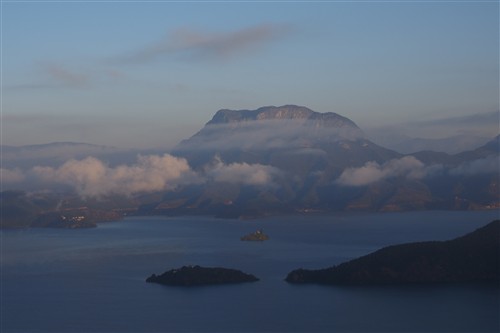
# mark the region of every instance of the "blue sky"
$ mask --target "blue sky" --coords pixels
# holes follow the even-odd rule
[[[253,109],[267,105],[299,104],[320,112],[336,112],[350,118],[362,127],[421,120],[429,120],[498,110],[499,50],[499,3],[494,1],[440,2],[208,2],[82,2],[3,1],[2,9],[2,144],[18,145],[65,141],[74,141],[134,148],[171,147],[200,129],[218,109]]]

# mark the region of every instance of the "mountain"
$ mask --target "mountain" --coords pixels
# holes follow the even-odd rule
[[[302,125],[309,121],[309,125],[316,127],[349,128],[359,129],[355,123],[349,119],[332,112],[322,113],[316,112],[302,106],[289,105],[277,107],[273,106],[262,107],[256,110],[233,110],[223,109],[218,111],[207,125],[226,124],[230,123],[235,124],[240,124],[247,121],[284,120],[298,120]]]
[[[483,136],[471,134],[462,134],[441,138],[428,138],[410,137],[404,134],[399,134],[389,132],[385,133],[379,133],[375,134],[369,131],[369,137],[375,142],[383,146],[404,154],[409,154],[421,151],[430,150],[452,154],[456,154],[467,150],[471,150],[478,146],[487,142],[491,138]]]
[[[483,145],[477,148],[472,150],[459,153],[455,155],[459,160],[468,160],[470,161],[478,159],[483,158],[500,153],[500,135],[497,136]]]
[[[499,190],[500,182],[499,135],[482,146],[473,150],[451,155],[446,153],[430,151],[423,151],[407,155],[406,158],[412,157],[423,165],[412,170],[422,174],[411,177],[411,171],[405,178],[387,177],[359,188],[360,193],[343,208],[358,210],[363,209],[371,209],[384,211],[422,209],[500,209],[500,194]],[[384,172],[384,168],[380,168],[372,171]]]
[[[499,136],[476,149],[455,154],[427,151],[404,155],[378,145],[367,139],[363,132],[352,120],[333,112],[319,113],[302,106],[286,105],[281,107],[268,106],[253,110],[221,110],[198,132],[175,147],[170,155],[137,157],[137,152],[129,150],[121,151],[106,147],[72,143],[66,143],[6,148],[6,156],[2,156],[2,181],[10,178],[15,189],[24,189],[28,191],[12,200],[12,192],[0,197],[2,212],[8,212],[9,220],[5,225],[49,225],[46,218],[35,220],[41,214],[50,214],[56,202],[65,202],[63,209],[68,211],[83,206],[90,208],[89,217],[107,218],[103,211],[149,215],[205,214],[231,218],[257,217],[272,214],[297,214],[346,210],[367,211],[393,211],[443,209],[500,209],[499,148]],[[61,165],[62,159],[86,157],[90,154],[100,160],[74,161],[64,168],[40,168],[36,170],[19,167],[20,163],[31,163],[30,167],[37,165]],[[31,195],[34,185],[49,186],[60,194],[36,194],[44,200],[36,199]],[[55,181],[48,184],[40,175]],[[23,219],[16,220],[16,214],[23,213]],[[118,192],[106,191],[107,187]]]
[[[126,214],[136,210],[138,203],[131,198],[122,196],[111,196],[96,198],[82,198],[74,193],[68,193],[51,191],[29,192],[14,190],[5,190],[0,193],[0,228],[18,228],[37,227],[70,228],[93,227],[97,222],[115,221],[120,219]]]
[[[370,160],[382,161],[402,155],[379,146],[364,138],[363,132],[354,122],[347,118],[332,112],[319,113],[302,106],[286,105],[280,107],[270,106],[252,110],[219,110],[207,124],[197,133],[174,148],[172,154],[187,158],[191,166],[197,168],[213,161],[216,156],[226,163],[257,163],[273,166],[300,176],[304,176],[314,171],[327,169],[331,172],[337,173],[348,166],[359,166]]]
[[[439,241],[411,243],[386,247],[362,257],[330,268],[318,270],[309,270],[299,269],[289,273],[285,281],[292,283],[345,284],[392,284],[415,283],[493,283],[498,284],[500,277],[500,220],[496,220],[481,228],[464,236],[448,241],[440,242]]]
[[[35,166],[58,166],[70,159],[82,159],[86,157],[91,156],[101,159],[112,165],[134,162],[138,153],[147,154],[158,153],[158,150],[144,150],[122,149],[114,147],[76,142],[54,142],[52,143],[18,146],[1,145],[2,155],[2,168],[17,168],[25,170],[29,169]]]
[[[28,227],[43,211],[52,211],[57,208],[60,198],[52,193],[46,193],[38,195],[34,194],[30,195],[24,192],[20,191],[7,190],[0,192],[0,203],[1,213],[0,228],[13,228]]]
[[[431,150],[438,152],[444,152],[450,154],[455,154],[465,151],[472,150],[481,145],[485,144],[490,138],[498,133],[499,128],[500,114],[498,111],[462,116],[457,116],[434,120],[418,121],[393,125],[386,125],[364,128],[364,131],[371,140],[383,146],[405,154]]]
[[[477,209],[497,207],[500,197],[495,189],[498,185],[498,174],[494,167],[498,160],[498,138],[477,149],[453,155],[445,153],[427,151],[404,155],[378,145],[367,139],[360,128],[350,119],[332,112],[320,113],[301,106],[287,105],[279,107],[270,106],[252,110],[219,110],[201,130],[190,138],[182,142],[173,150],[173,154],[187,159],[192,167],[202,172],[215,166],[222,165],[237,167],[249,166],[272,169],[275,173],[268,180],[271,186],[251,186],[215,180],[167,194],[158,209],[163,212],[184,211],[200,211],[232,216],[261,214],[267,212],[350,210],[386,211],[424,209]]]
[[[111,147],[83,143],[69,142],[55,142],[53,143],[32,145],[20,146],[2,146],[2,161],[3,167],[12,168],[29,168],[38,165],[56,165],[62,163],[71,158],[82,158],[90,155],[97,156],[118,151]]]
[[[189,206],[204,210],[209,210],[217,206],[217,210],[230,211],[247,211],[249,215],[254,215],[256,211],[288,211],[325,203],[319,196],[330,196],[329,190],[324,188],[332,184],[345,168],[352,167],[361,167],[366,163],[372,161],[382,163],[402,155],[379,146],[366,139],[362,131],[352,120],[332,112],[320,113],[301,106],[286,105],[281,107],[270,106],[252,110],[219,110],[207,124],[197,133],[174,148],[172,154],[187,159],[193,168],[202,172],[211,166],[223,165],[237,167],[251,166],[274,172],[266,186],[243,186],[226,181],[209,181],[201,187],[189,189],[190,193],[169,194],[168,197],[190,197]],[[193,195],[199,198],[193,200]]]

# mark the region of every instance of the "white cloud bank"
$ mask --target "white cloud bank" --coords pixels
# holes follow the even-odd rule
[[[131,194],[173,190],[179,185],[198,184],[208,181],[223,182],[263,187],[275,186],[274,179],[280,175],[281,171],[275,167],[258,164],[237,163],[225,164],[218,158],[202,172],[195,172],[189,165],[186,159],[166,154],[161,156],[157,155],[139,156],[136,163],[132,165],[122,165],[111,167],[102,161],[94,157],[87,157],[81,160],[71,159],[58,167],[36,166],[25,172],[19,169],[1,169],[1,175],[2,183],[9,186],[23,185],[40,186],[45,189],[63,185],[72,188],[82,197],[98,197],[111,194],[133,195]]]
[[[162,156],[157,155],[139,156],[136,163],[132,165],[122,165],[111,167],[95,157],[88,157],[80,160],[72,159],[57,167],[37,166],[25,172],[19,169],[0,169],[1,180],[4,187],[30,184],[34,186],[42,184],[45,189],[50,188],[56,185],[64,185],[74,189],[81,197],[97,197],[110,194],[120,194],[129,195],[140,193],[171,190],[180,185],[199,184],[206,181],[225,182],[237,184],[264,187],[277,187],[276,180],[283,176],[283,172],[276,167],[259,164],[237,163],[226,164],[216,157],[213,163],[200,172],[192,170],[186,159],[166,154]],[[422,179],[427,176],[442,172],[452,176],[484,174],[489,173],[499,173],[500,157],[496,155],[464,163],[457,167],[445,171],[441,165],[427,166],[413,156],[406,156],[399,159],[394,159],[382,164],[373,161],[365,163],[362,167],[345,169],[335,182],[340,185],[349,186],[364,186],[381,180],[398,177],[403,177],[409,179]]]
[[[350,186],[363,186],[385,179],[395,177],[404,177],[412,179],[420,179],[426,176],[428,170],[424,163],[412,156],[406,156],[399,159],[393,159],[381,165],[374,161],[367,162],[364,166],[357,168],[349,168],[345,169],[336,181],[338,184]]]
[[[470,162],[464,163],[457,167],[450,170],[450,174],[455,176],[464,175],[472,175],[490,173],[500,173],[500,156],[496,155],[492,155],[487,157],[475,160]]]
[[[427,166],[413,156],[406,156],[399,159],[393,159],[381,165],[374,161],[368,162],[363,166],[358,168],[349,168],[345,169],[336,181],[337,184],[349,186],[363,186],[385,179],[396,177],[404,177],[410,179],[419,179],[442,172],[451,176],[461,176],[487,174],[500,174],[500,157],[497,155],[492,155],[487,157],[465,162],[456,167],[450,168],[445,170],[442,165],[433,165]]]
[[[33,173],[40,179],[46,182],[52,182],[71,186],[81,195],[85,197],[116,193],[128,195],[135,193],[156,191],[172,189],[180,184],[196,181],[197,177],[184,159],[166,154],[162,156],[151,155],[147,156],[140,156],[136,164],[131,166],[121,165],[114,168],[109,167],[101,161],[93,157],[88,157],[82,160],[70,160],[57,168],[37,166],[33,168]]]
[[[330,142],[335,142],[341,140],[355,140],[363,137],[362,131],[358,128],[351,127],[347,126],[343,127],[322,126],[320,121],[307,119],[265,119],[263,120],[249,121],[221,124],[211,124],[205,127],[199,132],[188,140],[182,142],[179,146],[180,150],[200,151],[207,150],[221,150],[242,149],[263,150],[281,148],[299,148],[308,147],[311,142],[321,141]]]
[[[236,163],[224,164],[220,159],[216,159],[215,166],[211,167],[207,172],[207,176],[217,182],[226,182],[246,185],[265,186],[274,186],[273,179],[282,172],[278,169],[271,166],[259,164]]]
[[[17,183],[21,182],[25,180],[25,176],[21,170],[16,168],[17,169],[12,169],[0,168],[0,179],[3,185],[4,184],[10,184]]]

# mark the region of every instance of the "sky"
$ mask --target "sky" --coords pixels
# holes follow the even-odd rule
[[[305,106],[317,112],[336,112],[356,122],[361,128],[408,122],[420,122],[499,111],[499,1],[269,1],[193,1],[189,2],[165,1],[26,1],[8,0],[1,3],[2,70],[1,141],[3,145],[39,144],[60,141],[82,142],[126,148],[169,148],[198,131],[220,109],[255,109],[262,106],[293,104]]]

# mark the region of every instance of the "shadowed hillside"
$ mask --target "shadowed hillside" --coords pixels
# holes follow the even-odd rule
[[[292,283],[345,284],[390,284],[413,283],[498,283],[500,279],[500,220],[495,220],[487,225],[461,237],[452,240],[439,242],[438,241],[411,243],[386,247],[375,252],[359,258],[327,269],[315,270],[297,269],[288,274],[286,281]]]

